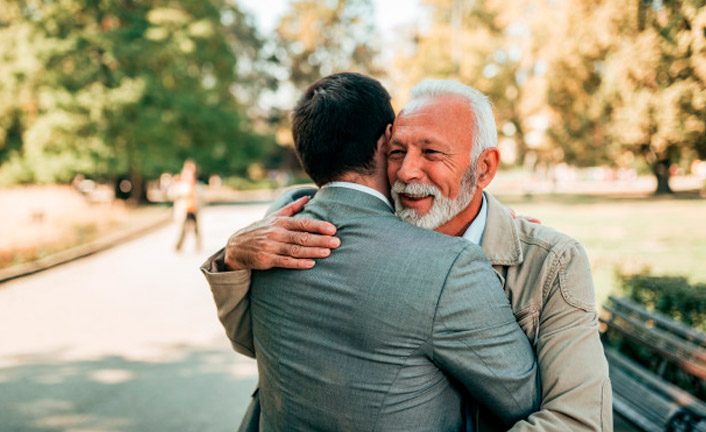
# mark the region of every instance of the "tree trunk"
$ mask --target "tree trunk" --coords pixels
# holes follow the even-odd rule
[[[132,184],[133,188],[128,199],[128,203],[132,205],[138,205],[143,204],[147,202],[146,185],[143,176],[137,172],[133,172],[130,177]]]
[[[653,165],[653,174],[655,175],[657,182],[657,186],[655,191],[655,195],[672,194],[673,192],[669,184],[670,174],[669,170],[670,166],[670,162],[669,159],[658,159]]]

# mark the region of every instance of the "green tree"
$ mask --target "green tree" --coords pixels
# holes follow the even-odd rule
[[[379,76],[383,72],[376,64],[377,48],[374,43],[376,33],[373,17],[373,7],[370,0],[295,0],[290,3],[289,9],[279,22],[276,31],[280,49],[277,56],[289,72],[289,80],[297,90],[301,90],[323,76],[339,71],[354,71]]]
[[[680,159],[706,158],[706,4],[703,0],[636,2],[626,9],[624,4],[615,0],[594,1],[574,0],[567,10],[566,25],[556,44],[556,57],[552,64],[548,102],[553,109],[556,121],[552,127],[550,136],[569,161],[580,164],[615,161],[629,155],[642,155],[651,166],[657,179],[657,193],[669,193],[669,166]]]
[[[245,172],[248,165],[271,147],[273,139],[253,133],[234,94],[237,81],[237,41],[243,41],[242,35],[252,35],[249,49],[256,51],[260,42],[254,34],[254,29],[237,8],[224,0],[164,0],[149,2],[130,0],[63,0],[55,2],[24,0],[10,3],[12,14],[0,24],[6,34],[23,32],[13,40],[1,66],[14,72],[12,84],[2,88],[3,99],[26,94],[20,103],[3,103],[2,112],[13,113],[15,119],[0,125],[4,130],[2,174],[24,173],[20,180],[42,182],[69,180],[76,173],[107,177],[128,173],[139,184],[144,176],[153,177],[166,170],[176,170],[184,159],[193,158],[207,172],[235,174]]]

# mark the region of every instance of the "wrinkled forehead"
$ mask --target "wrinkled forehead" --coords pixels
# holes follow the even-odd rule
[[[452,134],[455,138],[466,137],[470,140],[473,130],[473,115],[468,101],[459,95],[443,95],[441,96],[427,96],[414,99],[407,103],[395,119],[392,131],[392,141],[406,139],[409,134],[440,135]]]

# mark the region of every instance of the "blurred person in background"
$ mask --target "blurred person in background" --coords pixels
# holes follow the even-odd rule
[[[186,160],[179,175],[172,187],[170,194],[174,202],[175,219],[181,223],[179,236],[175,248],[177,252],[181,251],[186,235],[187,231],[193,232],[196,250],[200,251],[202,246],[199,225],[198,216],[200,205],[200,195],[197,180],[197,166],[192,160]]]
[[[541,374],[543,395],[540,410],[514,425],[510,431],[613,431],[612,394],[607,362],[599,336],[594,288],[589,261],[584,249],[576,240],[527,218],[519,217],[484,189],[492,182],[499,165],[496,127],[490,103],[485,95],[456,81],[425,80],[412,89],[412,98],[395,119],[387,150],[387,173],[398,216],[404,221],[449,235],[463,238],[482,247],[503,285],[516,319],[532,345],[537,356]],[[223,264],[218,270],[221,275],[221,291],[228,295],[220,301],[218,312],[227,333],[240,353],[252,356],[245,347],[252,346],[248,306],[249,269],[267,269],[273,267],[306,269],[314,266],[313,259],[326,258],[327,240],[331,234],[323,229],[292,229],[288,219],[304,206],[297,198],[318,193],[315,189],[299,189],[286,194],[272,206],[283,210],[234,233],[218,256]],[[486,407],[476,403],[472,406],[473,431],[507,431]]]

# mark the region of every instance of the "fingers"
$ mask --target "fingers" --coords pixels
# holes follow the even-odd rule
[[[275,267],[278,267],[292,269],[309,269],[315,267],[315,261],[308,259],[299,259],[288,257],[280,256],[275,257]]]
[[[278,255],[296,258],[303,258],[307,259],[320,258],[326,258],[331,254],[331,250],[327,248],[311,247],[307,247],[294,244],[288,244],[280,243],[276,252]]]
[[[309,269],[315,266],[315,262],[313,259],[303,258],[296,258],[289,256],[278,255],[273,253],[261,253],[256,261],[252,263],[251,267],[260,270],[265,270],[273,268],[302,269]]]
[[[341,243],[339,239],[332,236],[337,232],[335,226],[327,222],[310,219],[296,219],[289,216],[274,215],[250,225],[233,234],[226,245],[225,260],[226,267],[232,270],[247,269],[263,270],[275,267],[295,269],[306,269],[314,266],[314,259],[326,258],[331,255],[331,250],[339,247]],[[307,196],[289,205],[286,211],[294,211],[308,201]]]
[[[276,216],[283,216],[290,217],[302,211],[306,203],[310,200],[310,196],[305,196],[298,199],[284,207],[274,214]]]
[[[271,231],[268,236],[253,244],[253,250],[257,250],[270,253],[298,258],[324,258],[329,256],[332,249],[339,247],[341,243],[339,239],[335,237],[317,235],[304,232],[289,231],[282,229],[274,231]]]
[[[313,257],[320,256],[328,256],[327,252],[319,251],[297,250],[288,252],[303,255],[303,257],[299,258],[281,255],[272,252],[260,251],[237,258],[226,256],[225,261],[226,267],[230,270],[240,270],[244,269],[259,270],[268,270],[272,268],[303,269],[309,269],[315,266],[315,260],[305,256],[308,254]]]
[[[337,237],[318,235],[305,232],[289,231],[282,231],[280,241],[286,243],[306,247],[321,248],[334,249],[340,246],[341,242]]]
[[[301,231],[316,234],[321,234],[331,236],[336,233],[336,227],[332,224],[328,222],[305,218],[293,219],[295,218],[288,218],[282,220],[281,226],[286,229],[292,231]]]

